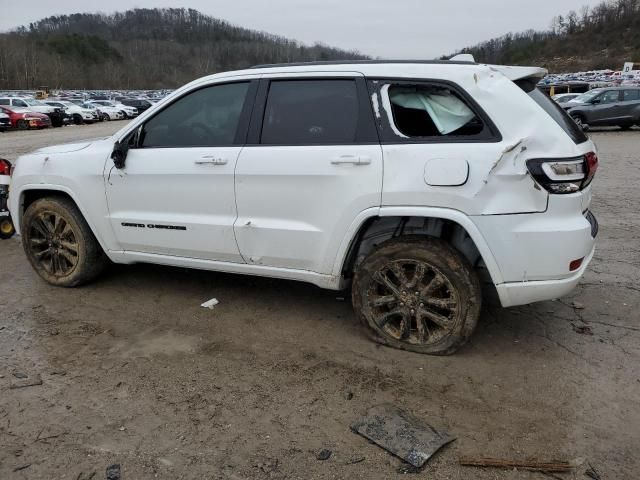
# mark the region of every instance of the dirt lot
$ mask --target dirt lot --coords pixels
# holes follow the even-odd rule
[[[516,459],[568,459],[579,464],[574,473],[556,478],[583,479],[588,462],[599,470],[603,480],[637,479],[640,473],[640,204],[639,131],[592,133],[601,151],[601,169],[596,179],[594,209],[601,225],[598,253],[579,288],[567,299],[505,310],[486,306],[477,332],[469,345],[452,358],[427,357],[380,347],[368,341],[353,316],[350,304],[334,293],[298,283],[151,266],[116,266],[89,287],[67,290],[46,286],[29,267],[17,238],[0,242],[0,479],[104,479],[107,465],[121,463],[123,480],[231,478],[283,479],[394,479],[405,471],[400,461],[350,431],[349,425],[372,406],[390,401],[458,437],[456,441],[439,452],[415,478],[450,479],[550,479],[539,473],[462,468],[456,463],[461,455],[480,455]],[[123,126],[123,122],[34,132],[0,133],[0,156],[12,157],[39,146],[104,135]],[[42,385],[10,390],[16,372],[41,376]],[[214,296],[221,302],[212,312],[199,305]],[[333,450],[326,462],[315,457],[322,448]],[[572,308],[574,300],[585,308]]]

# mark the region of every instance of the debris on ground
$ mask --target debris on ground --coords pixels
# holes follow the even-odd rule
[[[267,457],[260,462],[254,465],[265,474],[271,474],[277,471],[279,467],[279,459],[275,458]]]
[[[429,425],[392,405],[380,405],[370,409],[365,417],[352,424],[351,429],[355,432],[375,443],[379,446],[402,459],[417,468],[421,468],[435,452],[455,439],[446,433],[440,432]]]
[[[347,400],[352,400],[354,396],[353,392],[349,391],[347,391],[346,393],[345,391],[344,398]]]
[[[407,463],[403,463],[397,468],[396,472],[401,475],[414,474],[420,473],[421,469],[412,465]]]
[[[586,325],[577,325],[573,323],[571,323],[572,329],[573,327],[574,332],[581,334],[589,335],[593,336],[593,332],[591,327]]]
[[[579,302],[575,301],[574,300],[571,304],[571,307],[577,310],[581,310],[585,308],[583,304]]]
[[[16,472],[27,469],[28,468],[32,465],[29,463],[30,464],[25,464],[17,467],[13,469],[13,472]]]
[[[514,469],[550,473],[548,472],[556,473],[569,472],[573,470],[573,465],[565,461],[556,461],[542,462],[535,460],[509,460],[481,457],[476,458],[468,457],[462,457],[459,461],[460,465],[466,466],[483,467],[506,469]]]
[[[10,388],[13,389],[23,388],[33,386],[42,385],[42,380],[40,374],[29,375],[19,372],[15,372],[11,381]]]
[[[201,307],[207,308],[213,310],[213,307],[218,304],[219,304],[219,301],[215,298],[213,298],[201,304]]]
[[[327,460],[331,457],[332,453],[332,451],[328,449],[322,449],[316,456],[317,459],[323,461]]]
[[[345,462],[345,465],[352,465],[360,463],[365,461],[366,458],[364,457],[355,457],[349,460],[350,461]]]
[[[592,479],[593,480],[601,480],[601,475],[599,471],[589,463],[588,464],[589,468],[585,471],[584,475]]]
[[[120,464],[111,464],[113,465],[108,466],[106,470],[106,480],[121,480],[121,477]]]
[[[91,471],[93,472],[90,472],[85,476],[83,472],[80,472],[76,478],[75,480],[93,480],[95,477],[97,472],[95,471]]]

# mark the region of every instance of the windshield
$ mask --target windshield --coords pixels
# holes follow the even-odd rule
[[[572,100],[572,103],[588,103],[601,93],[602,93],[602,90],[598,89],[596,89],[582,94],[578,96]]]
[[[37,106],[42,105],[41,103],[36,100],[32,99],[23,99],[25,103],[30,106]]]

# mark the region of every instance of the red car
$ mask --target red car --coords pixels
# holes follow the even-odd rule
[[[14,107],[8,108],[4,106],[0,106],[0,110],[1,110],[10,116],[11,127],[25,130],[31,128],[47,128],[51,126],[51,120],[47,115],[31,111],[24,108]]]

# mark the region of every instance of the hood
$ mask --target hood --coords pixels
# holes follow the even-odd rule
[[[39,154],[57,154],[75,152],[87,148],[96,140],[86,141],[87,142],[65,144],[52,146],[39,149],[32,153]]]

